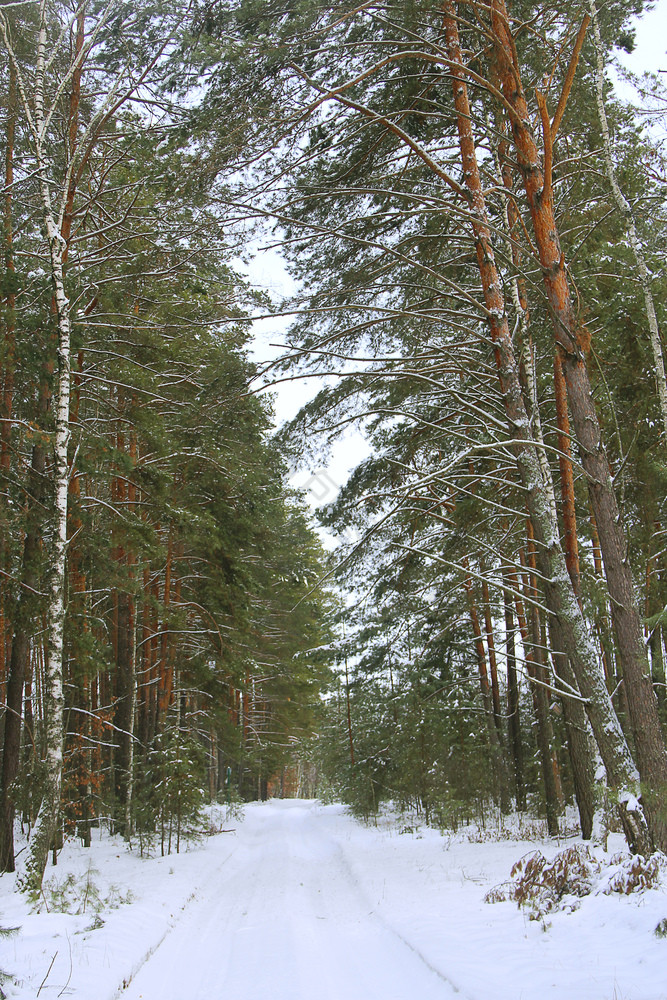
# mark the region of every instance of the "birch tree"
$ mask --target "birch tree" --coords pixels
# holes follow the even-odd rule
[[[45,684],[47,729],[43,800],[33,832],[24,877],[26,890],[38,889],[58,817],[63,761],[63,635],[65,615],[65,589],[68,495],[70,472],[70,418],[72,307],[66,285],[66,272],[76,191],[92,152],[113,115],[141,89],[169,42],[174,23],[181,24],[181,11],[165,25],[165,36],[149,51],[144,50],[138,68],[131,57],[117,74],[106,77],[102,95],[88,101],[91,113],[82,117],[82,89],[86,64],[103,39],[104,30],[122,15],[120,5],[111,2],[89,14],[88,4],[62,5],[40,0],[34,30],[34,65],[26,65],[17,56],[10,18],[6,10],[0,11],[0,32],[14,72],[22,118],[27,128],[39,199],[39,214],[45,242],[44,266],[51,283],[57,338],[53,411],[52,530],[49,549],[48,651]],[[56,133],[61,126],[63,106],[66,110],[61,136],[63,147],[56,143]],[[72,42],[63,64],[63,40]]]

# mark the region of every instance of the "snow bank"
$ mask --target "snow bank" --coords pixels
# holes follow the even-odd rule
[[[653,932],[667,917],[665,886],[626,896],[599,893],[581,897],[574,912],[555,911],[536,921],[513,902],[484,903],[489,888],[506,881],[513,863],[536,848],[551,859],[563,844],[523,840],[469,842],[464,831],[448,836],[426,828],[386,821],[366,828],[347,815],[343,807],[291,801],[248,805],[244,822],[230,821],[233,832],[221,833],[177,856],[142,860],[127,851],[121,841],[101,834],[89,851],[72,841],[46,875],[63,885],[71,875],[79,889],[70,893],[70,909],[80,908],[89,884],[85,913],[31,912],[25,900],[13,892],[14,876],[0,878],[1,925],[22,927],[17,937],[3,941],[0,967],[16,975],[18,984],[4,986],[7,995],[22,1000],[63,995],[83,1000],[216,1000],[217,996],[245,1000],[263,995],[271,1000],[353,1000],[357,997],[405,1000],[458,996],[472,1000],[667,1000],[667,941]],[[596,852],[601,863],[623,848],[620,838],[611,838],[609,856]],[[423,971],[425,985],[405,991]],[[185,994],[177,976],[182,965],[188,986]],[[365,949],[355,956],[355,940]]]

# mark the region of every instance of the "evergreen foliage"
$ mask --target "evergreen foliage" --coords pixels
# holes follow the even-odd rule
[[[271,438],[271,407],[246,390],[255,370],[247,358],[249,315],[265,302],[231,267],[235,251],[212,193],[199,183],[196,150],[179,139],[181,112],[172,99],[174,61],[191,24],[185,7],[46,4],[43,21],[30,9],[2,12],[5,46],[10,58],[2,77],[8,162],[13,157],[14,180],[6,195],[3,289],[0,680],[17,693],[5,719],[24,719],[22,730],[5,725],[2,834],[2,866],[13,871],[13,820],[17,806],[29,831],[52,780],[47,727],[52,680],[44,665],[53,624],[45,595],[52,577],[56,470],[53,407],[63,379],[47,244],[39,225],[40,205],[34,166],[47,173],[54,205],[63,191],[64,214],[59,218],[63,283],[71,333],[64,645],[60,673],[64,691],[62,793],[55,848],[63,831],[90,843],[91,827],[106,819],[129,840],[158,838],[163,852],[175,849],[196,829],[201,804],[222,790],[228,768],[247,793],[291,763],[294,742],[311,735],[313,705],[327,673],[325,647],[329,598],[316,589],[324,556],[297,496],[287,487],[287,469]],[[23,95],[41,87],[40,38],[45,38],[49,95],[56,94],[44,135],[34,138]],[[38,861],[27,877],[34,889],[42,881]]]
[[[13,871],[13,815],[33,828],[42,798],[50,822],[34,829],[46,846],[27,874],[35,890],[48,846],[64,833],[83,838],[104,817],[130,840],[168,852],[193,832],[205,796],[266,797],[299,761],[317,762],[324,783],[367,817],[389,798],[441,825],[458,825],[493,801],[502,812],[535,801],[555,834],[566,798],[576,796],[584,836],[601,835],[601,757],[630,846],[643,852],[667,844],[665,721],[665,420],[660,394],[660,337],[649,333],[647,287],[664,328],[665,195],[662,154],[637,117],[598,75],[617,47],[632,48],[628,18],[642,9],[640,0],[615,0],[592,15],[589,6],[479,5],[230,0],[167,6],[147,3],[18,5],[0,11],[5,60],[0,75],[5,162],[0,368],[0,673],[5,717],[0,825],[0,865]],[[238,275],[237,260],[271,226],[297,283],[285,355],[262,376],[248,358],[252,314],[274,305]],[[371,452],[320,516],[324,527],[347,539],[329,563],[288,480],[287,463],[325,452],[351,424],[364,434]],[[318,394],[275,438],[269,404],[254,391],[276,374],[318,378]],[[340,603],[320,583],[333,575],[347,597]],[[601,94],[610,137],[599,124]]]
[[[244,198],[280,225],[293,273],[300,282],[285,368],[326,378],[325,386],[282,436],[295,456],[310,450],[314,434],[325,447],[351,422],[363,429],[372,451],[322,518],[341,533],[352,524],[362,540],[344,550],[339,577],[354,589],[357,611],[355,662],[337,726],[335,758],[344,769],[348,797],[365,813],[385,794],[399,795],[396,759],[410,760],[408,784],[416,795],[425,769],[416,751],[421,715],[411,718],[411,742],[403,755],[388,705],[420,703],[430,683],[430,633],[444,636],[442,657],[459,650],[467,679],[477,673],[480,718],[485,719],[487,765],[473,781],[508,807],[510,790],[519,804],[533,780],[521,757],[538,752],[550,830],[556,831],[563,798],[573,779],[584,829],[592,830],[597,764],[582,705],[604,704],[608,722],[592,721],[611,784],[633,782],[628,741],[655,791],[643,794],[656,842],[664,843],[659,801],[663,798],[665,751],[651,691],[637,707],[648,668],[662,700],[663,641],[653,633],[651,663],[643,665],[637,600],[630,580],[621,595],[615,552],[625,544],[613,524],[624,524],[637,582],[648,567],[647,606],[661,607],[656,552],[664,512],[640,464],[664,449],[646,328],[631,258],[604,170],[596,99],[597,53],[578,8],[527,7],[497,3],[487,6],[294,4],[267,23],[250,4],[209,6],[202,24],[244,78],[252,60],[261,70],[253,95],[262,111],[253,122],[255,163]],[[656,155],[632,115],[606,90],[617,168],[639,217],[651,207],[657,230],[640,236],[656,275],[664,230],[664,189],[639,163]],[[367,667],[376,638],[411,630],[417,650],[399,684]],[[632,47],[627,20],[641,5],[617,3],[598,12],[605,59],[615,46]],[[567,343],[542,248],[559,237],[559,294],[572,302]],[[587,425],[599,421],[614,475],[591,474]],[[572,614],[580,617],[575,638],[550,583],[563,576],[567,561]],[[574,432],[566,427],[554,374],[554,335],[557,359],[564,365]],[[470,131],[480,172],[479,195],[473,195],[462,134]],[[212,83],[202,107],[220,106],[223,87],[234,86],[231,67]],[[619,513],[604,515],[591,482],[603,475],[611,485],[606,495]],[[461,79],[468,87],[464,112],[455,75],[452,22],[461,45]],[[551,560],[553,517],[559,517],[564,559],[557,570]],[[518,720],[535,715],[537,747],[522,746]],[[605,734],[613,729],[623,764],[616,776]],[[553,220],[540,232],[539,200],[553,202]],[[502,321],[513,334],[501,349],[494,325]],[[620,609],[634,617],[632,652]],[[516,354],[516,382],[507,375],[509,343]],[[518,666],[523,694],[519,702],[509,660]],[[595,638],[581,671],[584,631]],[[539,173],[544,190],[533,197],[530,178]],[[528,96],[527,118],[515,100],[518,91]],[[358,718],[359,761],[353,752],[355,712]],[[572,508],[580,543],[576,562]],[[566,742],[573,775],[560,754]],[[570,62],[578,30],[582,49]],[[603,669],[614,710],[600,683]],[[572,667],[585,696],[579,703]],[[598,520],[590,518],[587,491]]]

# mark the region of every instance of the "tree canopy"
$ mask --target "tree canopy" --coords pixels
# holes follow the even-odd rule
[[[296,760],[317,760],[322,778],[366,813],[387,797],[415,803],[438,821],[453,822],[493,799],[503,811],[537,798],[554,833],[566,799],[575,796],[584,836],[604,837],[605,823],[618,822],[635,852],[667,847],[663,534],[667,387],[663,357],[665,217],[664,151],[605,76],[616,47],[632,48],[631,20],[641,2],[528,6],[519,2],[319,4],[313,0],[218,0],[204,4],[41,3],[1,10],[5,150],[0,553],[0,672],[6,706],[2,782],[2,864],[12,869],[14,810],[34,827],[25,884],[38,887],[48,851],[63,824],[85,836],[103,813],[129,837],[171,824],[172,798],[157,800],[149,788],[185,754],[208,790],[264,795]],[[327,561],[286,469],[353,426],[366,436],[371,451],[320,518],[331,531],[355,534]],[[234,262],[268,231],[279,245],[298,289],[277,311],[293,314],[283,357],[259,372],[247,359],[252,317],[276,304],[241,278]],[[322,385],[311,401],[276,437],[262,390],[273,379],[306,376]],[[347,597],[335,600],[323,581],[335,578]]]

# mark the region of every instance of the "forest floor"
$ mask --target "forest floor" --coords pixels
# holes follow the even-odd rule
[[[515,839],[506,828],[483,832],[474,827],[447,835],[391,816],[370,827],[356,822],[343,807],[296,799],[246,805],[243,818],[226,820],[224,829],[177,855],[141,859],[119,840],[97,832],[90,850],[68,842],[56,868],[48,867],[41,913],[35,913],[13,888],[14,875],[0,878],[0,927],[21,926],[17,935],[0,940],[0,968],[16,978],[3,986],[6,996],[29,1000],[65,997],[87,1000],[389,1000],[667,1000],[667,938],[655,937],[655,927],[667,917],[667,894],[664,879],[659,887],[629,895],[593,893],[535,921],[513,902],[485,903],[485,892],[506,880],[516,860],[538,848],[549,858],[577,840]],[[621,838],[611,837],[610,850],[622,850]],[[70,913],[54,912],[65,905]]]

